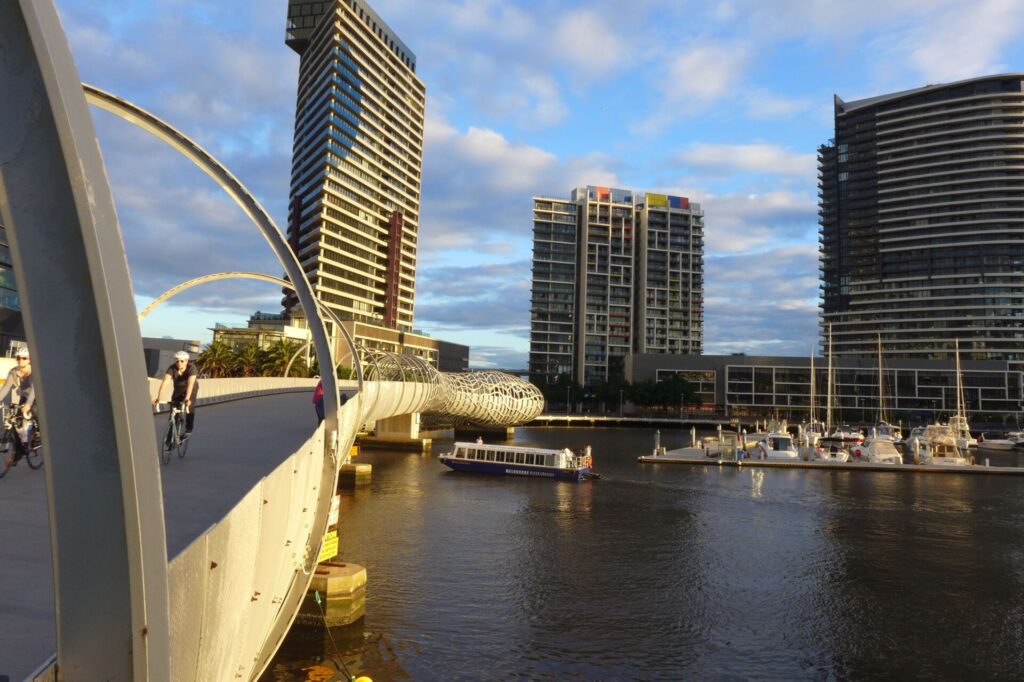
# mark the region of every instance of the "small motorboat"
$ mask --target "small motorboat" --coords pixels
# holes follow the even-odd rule
[[[793,438],[789,434],[775,433],[769,433],[756,443],[753,447],[748,449],[748,454],[754,458],[768,460],[799,460],[800,456],[794,444]]]

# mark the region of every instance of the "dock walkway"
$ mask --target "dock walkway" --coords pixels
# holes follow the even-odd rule
[[[637,457],[639,462],[647,464],[671,464],[701,466],[720,466],[744,468],[774,468],[847,470],[884,472],[977,475],[1024,475],[1024,467],[988,466],[981,465],[965,466],[910,464],[888,464],[861,462],[842,462],[822,461],[745,459],[737,460],[689,454],[675,454],[671,451],[662,455],[651,455]]]

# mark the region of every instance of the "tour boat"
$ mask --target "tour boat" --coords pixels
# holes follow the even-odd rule
[[[576,481],[597,476],[591,472],[593,461],[589,445],[582,453],[576,453],[569,449],[549,449],[492,444],[455,442],[452,452],[438,456],[440,461],[453,470],[486,473],[551,478]]]

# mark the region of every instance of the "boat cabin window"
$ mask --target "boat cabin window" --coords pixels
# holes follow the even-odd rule
[[[775,437],[770,439],[771,450],[789,450],[791,447],[791,439],[787,438],[779,437]]]
[[[487,461],[495,461],[495,453],[490,451],[489,451],[485,454],[487,454]]]

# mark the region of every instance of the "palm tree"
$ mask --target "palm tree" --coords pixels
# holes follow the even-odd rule
[[[264,353],[255,343],[251,343],[238,347],[235,351],[235,357],[236,367],[235,376],[249,377],[258,376],[263,365],[264,361]]]
[[[262,376],[282,376],[292,358],[300,347],[299,343],[285,338],[280,338],[264,351],[265,355],[265,361],[261,369]],[[299,356],[292,365],[292,370],[298,377],[306,372],[305,359]]]
[[[200,372],[212,378],[217,378],[229,376],[233,373],[235,361],[235,353],[234,349],[222,341],[215,341],[207,346],[203,351],[198,354],[195,360],[196,365]]]

